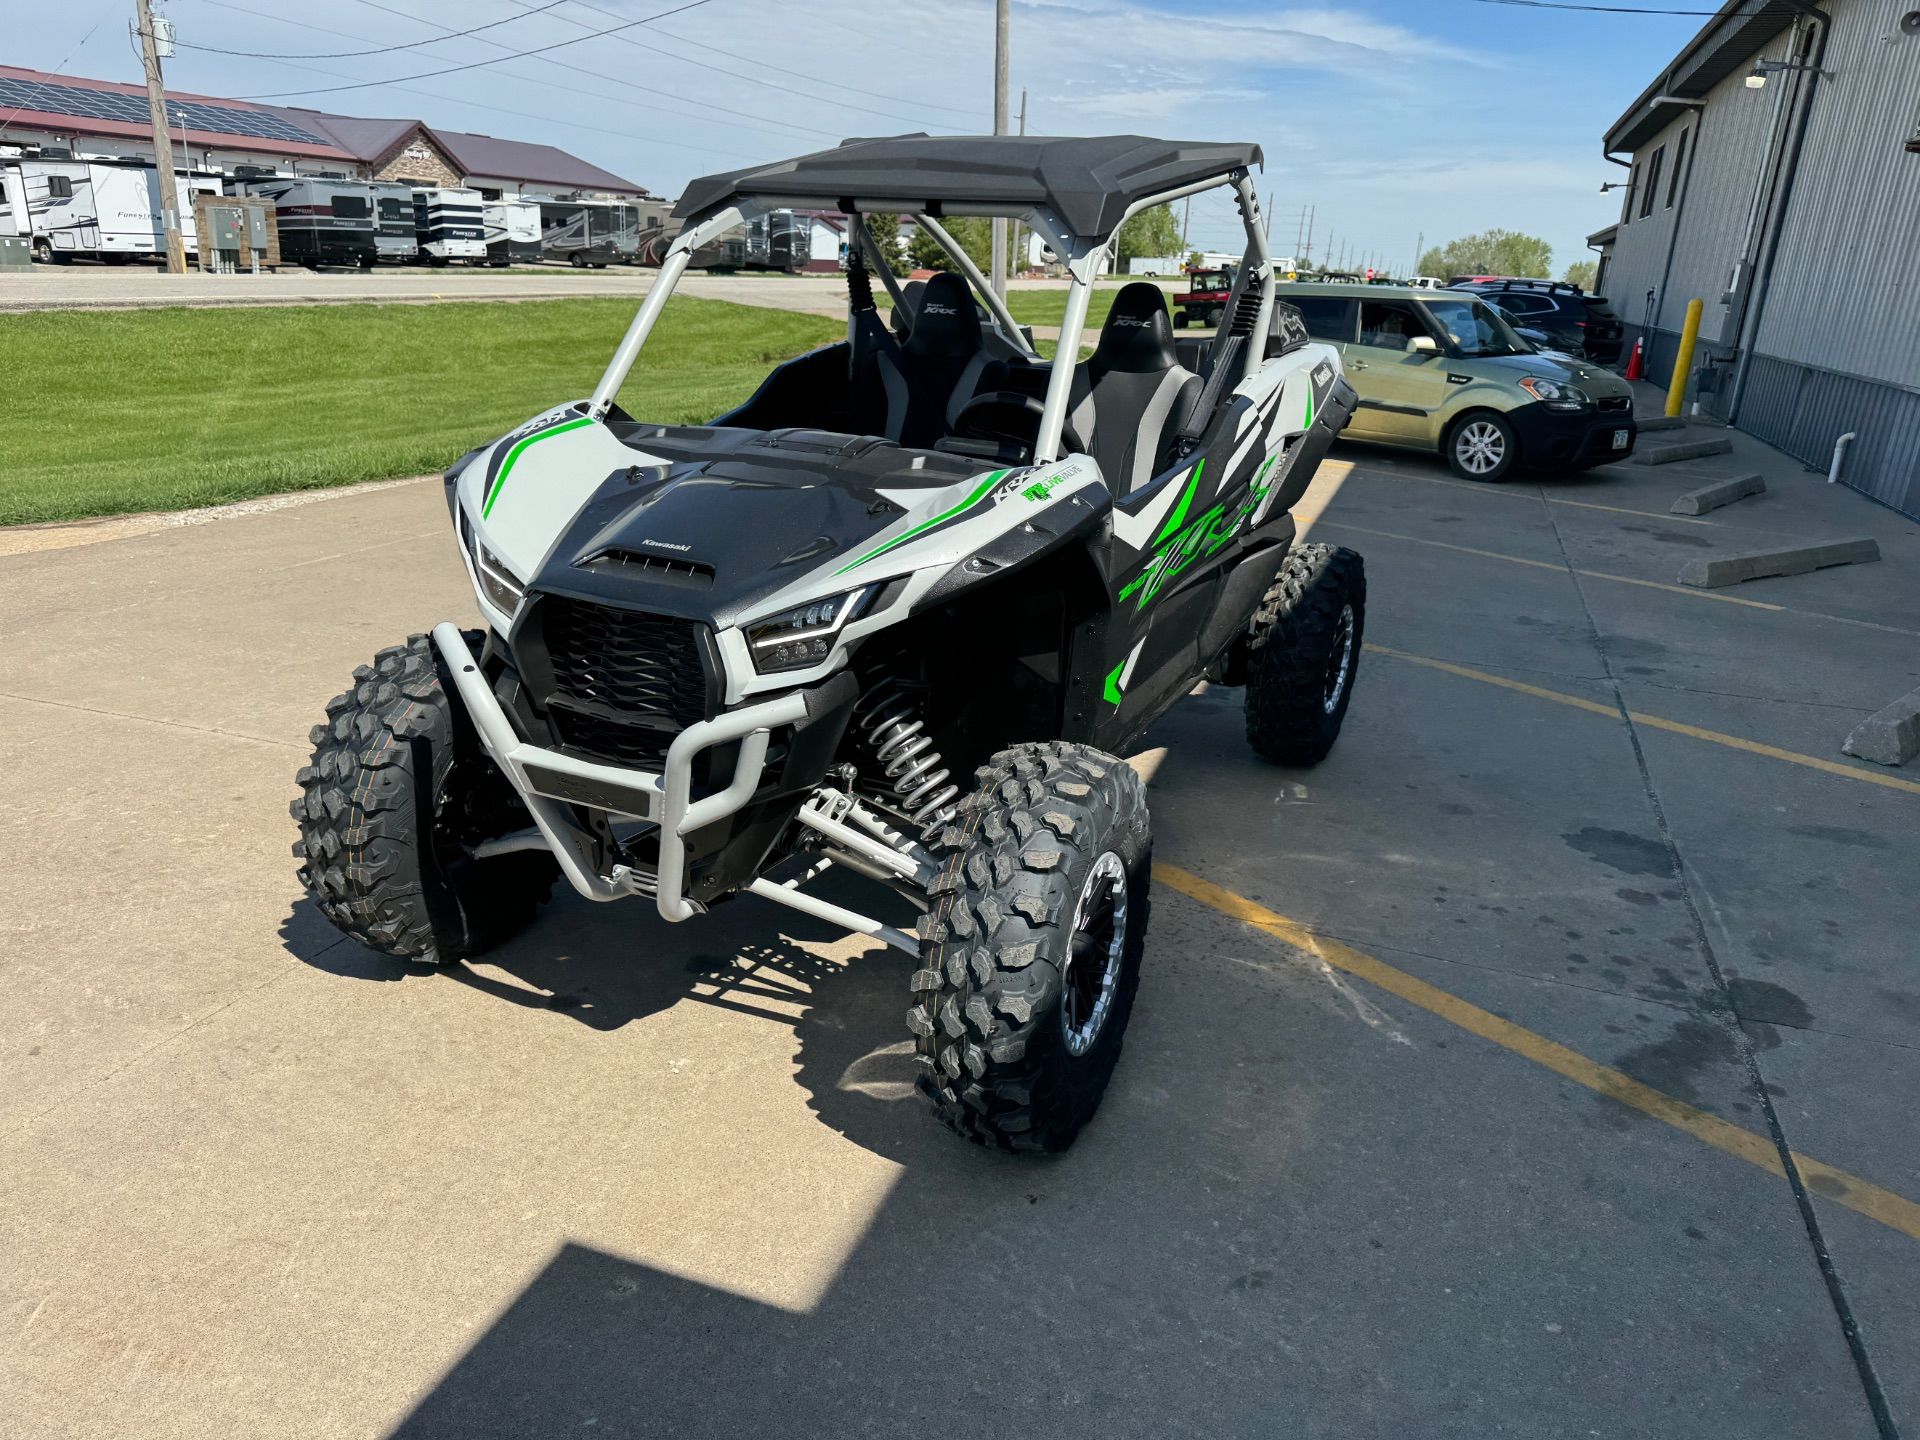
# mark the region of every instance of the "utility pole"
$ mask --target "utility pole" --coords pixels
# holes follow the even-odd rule
[[[1186,262],[1187,256],[1191,254],[1189,243],[1191,210],[1191,196],[1188,196],[1184,203],[1181,237],[1181,254],[1179,258],[1183,268]]]
[[[178,187],[174,171],[170,132],[166,111],[162,73],[149,0],[136,0],[136,16],[149,102],[161,220],[166,244],[168,273],[186,274],[185,250],[180,229]]]
[[[1414,259],[1409,271],[1410,276],[1419,273],[1421,261],[1424,256],[1424,232],[1418,232]]]
[[[1010,263],[1010,273],[1016,275],[1024,271],[1026,267],[1026,243],[1021,225],[1017,220],[1011,224]],[[1027,116],[1027,89],[1023,87],[1020,105],[1018,132],[1023,138],[1026,134]]]
[[[1005,136],[1008,130],[1009,48],[1010,44],[1010,0],[997,0],[995,26],[994,135]],[[991,287],[997,296],[1004,297],[1007,289],[1007,261],[1008,221],[1003,217],[995,217],[991,223]]]
[[[1307,213],[1305,246],[1301,253],[1304,265],[1311,269],[1313,238],[1313,230],[1317,207],[1310,206]]]

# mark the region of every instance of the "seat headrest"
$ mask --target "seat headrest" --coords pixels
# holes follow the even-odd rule
[[[920,300],[926,288],[926,281],[910,280],[902,287],[900,303],[894,309],[892,327],[897,337],[903,342],[910,333]]]
[[[1122,288],[1116,296],[1097,343],[1092,363],[1110,371],[1145,372],[1169,369],[1179,363],[1164,294],[1158,286],[1147,282],[1132,282]]]
[[[909,353],[926,356],[949,357],[972,354],[982,347],[981,330],[971,291],[965,279],[956,274],[941,271],[929,279],[917,303],[911,332],[904,348]]]

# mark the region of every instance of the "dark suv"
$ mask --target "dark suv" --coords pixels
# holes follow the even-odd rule
[[[1553,348],[1608,366],[1618,361],[1623,347],[1623,327],[1602,297],[1587,295],[1570,283],[1518,278],[1480,277],[1455,281],[1448,287],[1470,291],[1497,304],[1516,327],[1543,333]]]

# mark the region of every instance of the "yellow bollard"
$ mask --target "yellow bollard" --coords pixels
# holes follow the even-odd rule
[[[1671,375],[1665,410],[1667,417],[1677,417],[1681,414],[1686,388],[1703,313],[1703,301],[1695,298],[1688,305],[1678,350]]]

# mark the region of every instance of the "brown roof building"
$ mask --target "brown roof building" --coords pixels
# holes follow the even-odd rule
[[[190,168],[226,173],[248,165],[286,174],[332,173],[363,178],[386,178],[443,186],[462,185],[502,195],[545,192],[646,198],[648,189],[554,146],[443,129],[412,118],[368,118],[198,95],[170,89],[166,96],[177,165],[184,154]],[[81,157],[153,158],[145,87],[0,65],[0,149],[64,150]]]

